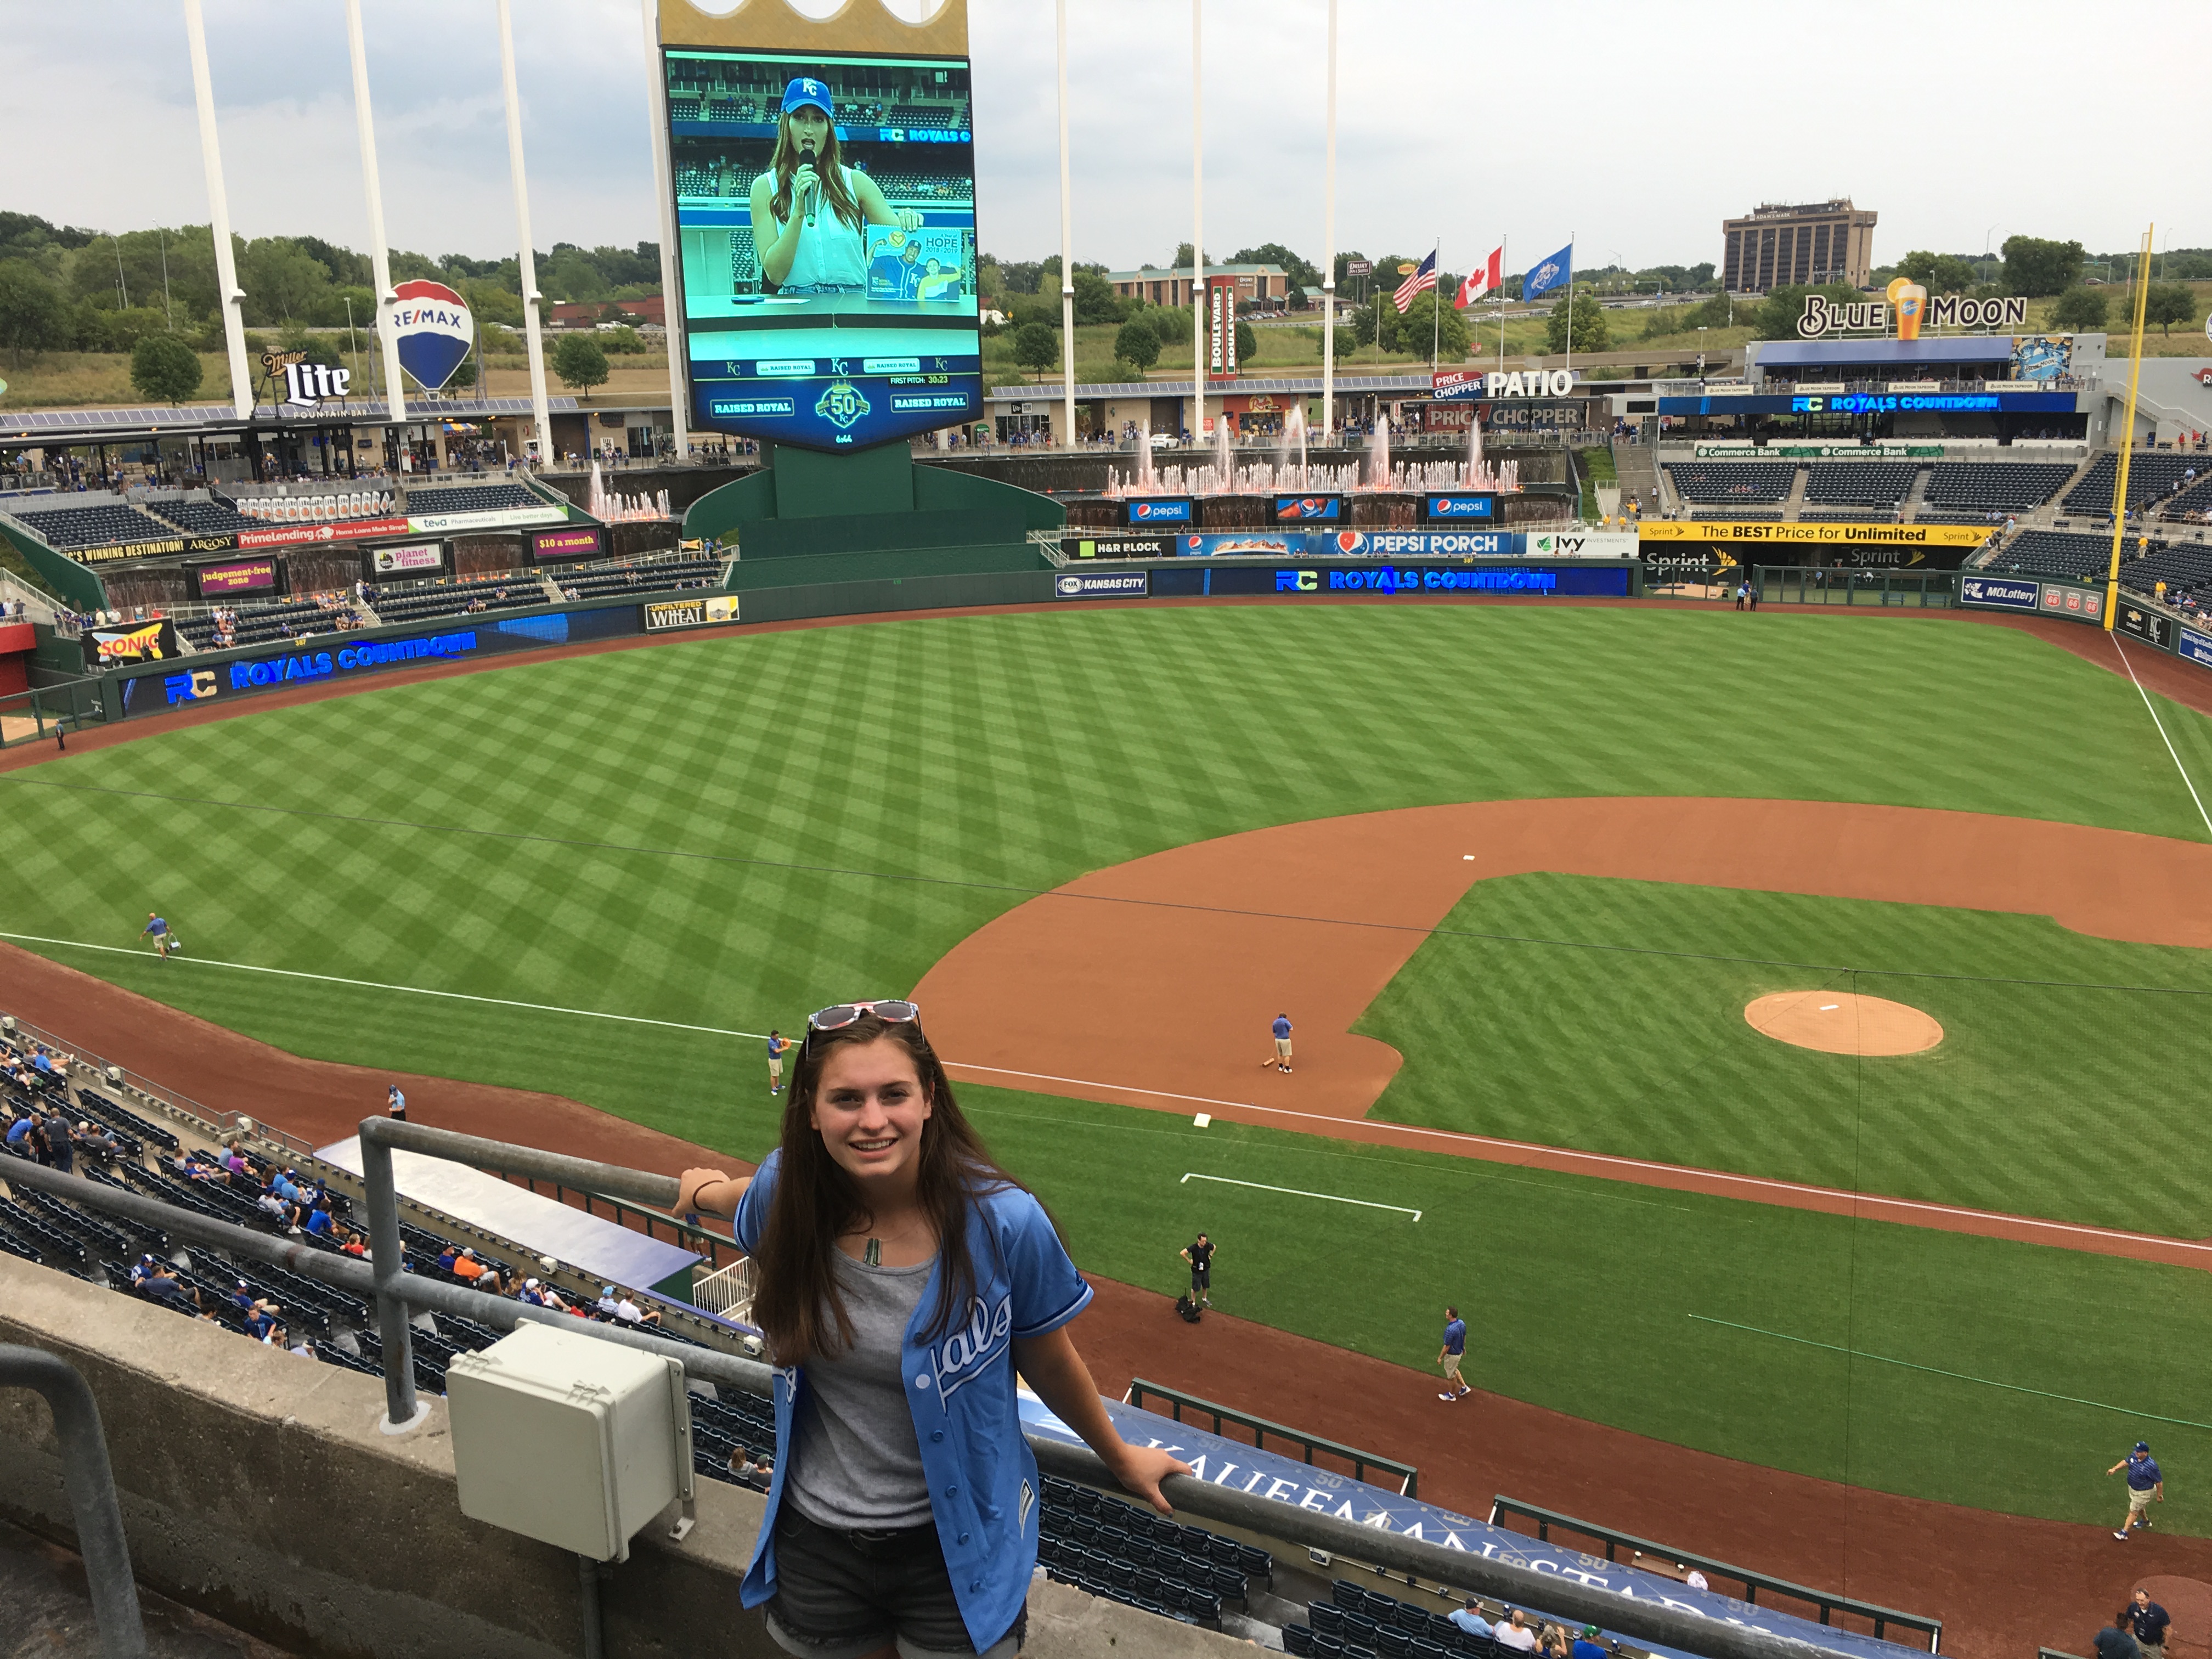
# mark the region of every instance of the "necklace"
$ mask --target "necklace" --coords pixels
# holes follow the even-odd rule
[[[866,1240],[864,1253],[864,1263],[870,1267],[879,1267],[881,1263],[881,1239],[872,1237]]]

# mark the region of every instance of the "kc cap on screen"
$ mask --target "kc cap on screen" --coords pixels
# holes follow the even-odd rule
[[[811,106],[818,109],[826,116],[834,117],[834,111],[826,83],[807,77],[799,77],[788,82],[781,103],[781,112],[787,114],[800,107]]]

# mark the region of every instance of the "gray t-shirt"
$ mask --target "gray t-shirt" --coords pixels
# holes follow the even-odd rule
[[[869,1267],[832,1247],[833,1265],[855,1335],[853,1347],[809,1359],[804,1366],[807,1395],[797,1424],[786,1492],[805,1516],[823,1526],[852,1530],[893,1529],[927,1525],[933,1517],[901,1362],[903,1337],[927,1286],[933,1263],[906,1267]]]

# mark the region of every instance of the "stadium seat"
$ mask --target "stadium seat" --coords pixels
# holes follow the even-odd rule
[[[550,506],[544,499],[522,485],[505,483],[483,485],[416,487],[408,491],[407,511],[410,516],[520,509]]]
[[[1809,467],[1804,500],[1808,504],[1845,503],[1877,507],[1896,507],[1909,496],[1919,469],[1915,463],[1823,463]]]
[[[2204,458],[2186,454],[2138,452],[2130,456],[2126,506],[2131,510],[2161,500],[2180,489],[2191,469],[2203,470]],[[2110,514],[2115,498],[2118,454],[2110,451],[2101,453],[2080,483],[2066,493],[2061,509],[2069,514]]]
[[[1993,514],[2014,514],[2030,511],[2047,501],[2075,471],[2064,464],[1943,462],[1931,467],[1919,519],[1928,520],[1931,512],[1963,518],[1985,518]]]
[[[1674,464],[1666,468],[1678,494],[1686,501],[1717,504],[1778,503],[1788,498],[1797,469],[1796,462],[1746,462],[1702,465]]]
[[[1313,1631],[1308,1626],[1291,1625],[1283,1627],[1284,1649],[1285,1652],[1297,1656],[1310,1656],[1316,1652]]]

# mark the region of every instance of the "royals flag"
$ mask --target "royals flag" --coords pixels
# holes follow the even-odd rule
[[[1455,308],[1465,308],[1477,300],[1502,286],[1503,244],[1489,256],[1485,264],[1468,275],[1460,288],[1455,304]]]
[[[1531,301],[1544,293],[1571,282],[1572,243],[1540,262],[1529,270],[1524,277],[1523,301]]]
[[[1394,297],[1395,302],[1401,315],[1407,313],[1413,298],[1421,291],[1435,289],[1437,283],[1437,252],[1432,250],[1396,289]]]

